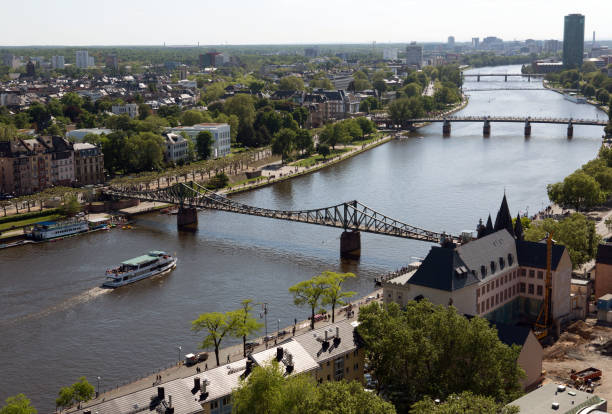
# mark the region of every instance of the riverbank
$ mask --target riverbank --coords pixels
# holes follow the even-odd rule
[[[603,105],[596,101],[585,97],[586,99],[586,103],[591,105],[607,113],[609,111],[609,107],[605,105]],[[543,87],[551,91],[564,95],[565,93],[563,89],[552,86],[545,80],[543,80],[542,85],[543,83]]]
[[[94,399],[83,404],[81,409],[96,405],[108,399],[113,399],[149,388],[154,384],[162,386],[167,382],[191,376],[198,372],[202,372],[243,359],[243,343],[239,343],[219,349],[219,365],[216,364],[214,350],[209,350],[207,360],[188,366],[182,360],[168,367],[162,368],[126,383],[107,389],[102,388],[99,395]],[[295,325],[286,326],[277,331],[269,331],[267,343],[264,336],[248,339],[248,343],[256,343],[257,345],[250,348],[250,352],[255,353],[262,351],[294,336],[310,332],[310,320],[296,321]],[[360,307],[375,302],[383,303],[382,289],[378,289],[350,303],[352,312],[350,313],[343,309],[336,309],[335,316],[335,323],[345,320],[357,321]],[[315,323],[315,330],[332,324],[331,317]],[[191,352],[196,354],[197,350],[186,350],[181,353],[181,357]],[[76,407],[67,410],[66,412],[76,411]]]

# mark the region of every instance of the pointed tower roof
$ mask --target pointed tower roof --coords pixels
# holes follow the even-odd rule
[[[494,232],[493,224],[492,223],[491,215],[489,214],[486,226],[484,232],[483,237],[490,234]]]
[[[507,229],[510,234],[514,237],[514,231],[512,223],[512,219],[505,194],[504,194],[501,205],[495,220],[494,231],[498,231],[503,229]]]
[[[514,229],[515,236],[517,240],[522,240],[524,239],[523,228],[520,216],[517,212],[517,214],[516,221]]]

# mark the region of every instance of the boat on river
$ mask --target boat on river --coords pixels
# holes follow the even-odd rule
[[[81,217],[76,218],[60,221],[48,221],[36,223],[31,233],[31,237],[36,240],[41,241],[59,238],[89,231],[88,221]]]
[[[571,92],[572,93],[566,93],[564,94],[564,98],[569,101],[579,104],[585,104],[587,101],[585,97],[579,96],[575,93]]]
[[[125,261],[115,268],[107,270],[106,275],[106,279],[102,286],[106,287],[115,288],[170,271],[176,267],[177,258],[163,251],[151,251],[145,255],[139,256]]]

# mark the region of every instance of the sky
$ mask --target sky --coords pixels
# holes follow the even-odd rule
[[[612,40],[612,0],[436,0],[432,1],[394,0],[185,0],[178,1],[144,0],[0,0],[3,19],[0,25],[0,46],[48,45],[186,45],[190,44],[213,45],[348,43],[427,42],[444,42],[451,35],[459,42],[467,42],[473,37],[497,36],[505,40],[544,39],[563,39],[563,16],[572,13],[585,14],[585,38],[590,40],[594,29],[601,40]]]

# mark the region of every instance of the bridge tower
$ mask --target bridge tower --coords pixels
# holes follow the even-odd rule
[[[568,138],[572,138],[573,136],[573,124],[571,118],[568,124],[567,131],[567,136]]]
[[[449,137],[451,133],[451,125],[450,121],[445,119],[443,123],[443,136],[445,137]]]
[[[480,75],[477,75],[477,82],[480,82]]]
[[[353,208],[352,211],[352,217],[349,208],[349,203],[344,203],[344,230],[341,235],[340,240],[340,254],[341,258],[358,259],[361,253],[361,248],[360,233],[358,229],[357,214],[356,210],[357,206],[357,201],[351,202]],[[348,231],[350,226],[354,226],[352,230]]]
[[[506,73],[505,78],[505,82],[509,81],[508,80],[508,77]]]
[[[178,205],[179,207],[177,215],[177,226],[179,230],[188,231],[197,231],[198,222],[197,209],[194,207],[185,207],[185,200],[189,198],[193,198],[195,190],[191,190],[191,191],[183,186],[179,186],[175,196],[178,200]],[[189,183],[191,187],[193,183]]]
[[[489,119],[485,119],[483,127],[483,137],[489,137],[491,132],[491,125]]]
[[[529,83],[531,79],[531,75],[529,74],[528,74],[528,81]]]
[[[524,129],[524,135],[526,138],[531,136],[531,124],[529,119],[530,118],[526,119]]]

